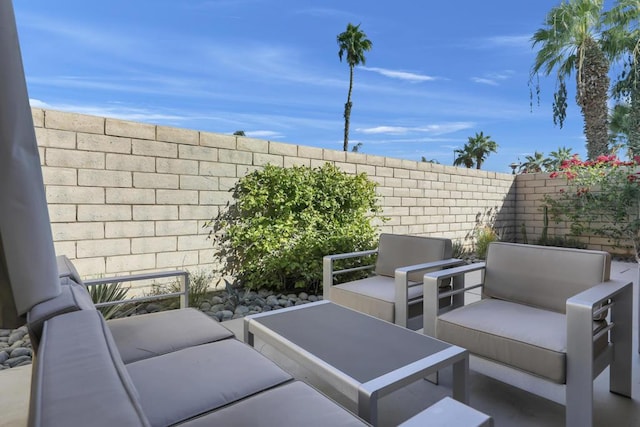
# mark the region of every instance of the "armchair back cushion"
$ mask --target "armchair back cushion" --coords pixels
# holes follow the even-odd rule
[[[483,292],[486,296],[545,309],[566,314],[566,299],[599,283],[609,280],[610,272],[610,254],[602,251],[588,251],[575,249],[505,243],[490,243],[487,255]]]
[[[388,234],[382,233],[379,238],[378,255],[375,271],[377,275],[390,277],[394,277],[396,268],[419,264],[451,258],[452,254],[452,244],[451,239],[430,237],[421,237],[417,236]],[[419,272],[409,276],[409,280],[421,283],[424,272]]]

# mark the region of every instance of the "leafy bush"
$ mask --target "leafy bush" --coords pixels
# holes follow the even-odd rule
[[[498,234],[496,232],[492,227],[486,226],[478,230],[476,238],[476,242],[475,247],[477,257],[481,259],[485,259],[488,249],[489,244],[499,240]]]
[[[329,164],[317,168],[302,167],[284,168],[269,165],[240,179],[232,190],[235,202],[206,225],[211,228],[210,233],[219,249],[216,256],[223,266],[224,274],[233,276],[246,288],[269,288],[273,290],[285,290],[296,288],[318,289],[322,279],[322,259],[323,255],[371,249],[376,246],[378,229],[370,222],[380,211],[375,192],[375,184],[363,174],[349,175]]]
[[[210,291],[210,285],[214,278],[213,272],[204,270],[198,270],[194,272],[189,272],[189,306],[197,308],[205,301]],[[151,284],[151,290],[145,295],[152,296],[157,296],[172,293],[182,292],[180,280],[176,280],[171,282],[162,284]],[[179,296],[160,300],[170,307],[179,306]]]

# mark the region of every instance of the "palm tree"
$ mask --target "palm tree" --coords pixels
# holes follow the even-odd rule
[[[568,148],[563,146],[558,148],[557,151],[552,151],[550,154],[549,162],[547,166],[547,171],[555,170],[559,169],[563,161],[568,160],[573,156],[573,148]]]
[[[568,0],[553,8],[546,17],[545,26],[535,32],[531,40],[533,47],[540,45],[532,70],[532,78],[542,72],[548,76],[555,70],[558,86],[554,98],[554,123],[558,123],[562,127],[566,114],[567,102],[566,80],[575,70],[576,76],[576,101],[583,115],[588,157],[594,160],[598,155],[608,153],[608,111],[607,106],[609,82],[609,63],[602,48],[599,33],[602,26],[602,14],[604,0]]]
[[[519,173],[535,173],[544,171],[549,170],[552,159],[544,157],[543,153],[535,151],[533,156],[529,155],[525,156],[526,161],[519,166]]]
[[[367,62],[363,52],[370,51],[372,47],[372,42],[368,39],[366,35],[360,28],[360,23],[356,27],[349,22],[345,31],[337,36],[337,42],[339,46],[339,50],[338,54],[341,62],[346,53],[346,60],[350,69],[350,75],[348,95],[345,105],[344,116],[345,121],[343,151],[348,151],[348,142],[350,117],[352,105],[351,98],[353,86],[353,79],[354,67],[361,64],[363,65]]]
[[[613,8],[605,13],[603,21],[608,27],[603,34],[603,43],[605,50],[613,60],[623,59],[623,71],[613,88],[613,96],[620,102],[614,108],[611,119],[612,121],[610,129],[614,137],[621,136],[626,142],[629,156],[640,155],[640,12],[640,0],[618,0]]]
[[[469,144],[465,144],[463,148],[454,150],[454,154],[458,155],[454,160],[453,165],[456,166],[464,165],[467,168],[472,168],[475,164],[475,156],[473,153],[473,148]]]
[[[498,145],[495,141],[491,140],[491,137],[488,135],[485,136],[482,131],[480,133],[476,133],[474,137],[468,137],[468,143],[472,148],[472,152],[475,159],[475,164],[477,169],[481,169],[481,164],[485,161],[487,156],[491,153],[496,153]]]

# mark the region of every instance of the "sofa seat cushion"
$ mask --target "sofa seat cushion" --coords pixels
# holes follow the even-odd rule
[[[373,276],[371,277],[333,286],[331,287],[330,296],[331,301],[336,303],[390,322],[394,322],[395,314],[395,282],[393,277],[379,276]],[[422,286],[410,286],[408,294],[409,301],[421,298],[423,293]],[[409,282],[410,285],[415,285],[417,282]]]
[[[107,322],[120,353],[125,364],[194,346],[213,342],[232,337],[233,333],[205,314],[192,308],[185,308],[111,320]]]
[[[235,339],[228,339],[196,346],[131,363],[126,366],[140,397],[140,403],[152,426],[166,426],[195,417],[291,380],[291,376],[251,347]]]
[[[37,356],[34,361],[29,416],[29,425],[41,427],[51,426],[148,426],[149,423],[138,401],[138,394],[111,338],[110,333],[100,313],[94,310],[82,310],[56,316],[46,322]]]
[[[474,354],[548,379],[561,384],[566,383],[566,353],[567,349],[566,318],[564,314],[496,299],[485,299],[439,316],[436,328],[437,338],[465,348]],[[598,341],[596,351],[600,351],[606,345],[606,341]],[[594,328],[601,328],[603,322],[594,322]]]
[[[286,426],[324,427],[328,426],[337,427],[363,426],[368,425],[303,382],[296,381],[261,393],[216,411],[186,422],[182,426],[195,427],[224,426]]]

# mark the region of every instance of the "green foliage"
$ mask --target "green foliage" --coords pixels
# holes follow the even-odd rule
[[[460,240],[456,240],[452,242],[452,257],[455,258],[465,259],[466,258],[470,255],[469,251]]]
[[[198,270],[194,272],[189,272],[189,306],[197,308],[205,301],[210,291],[211,284],[214,279],[213,272],[205,270]],[[168,283],[159,284],[155,283],[151,285],[151,290],[145,295],[152,296],[157,296],[166,294],[182,292],[181,282],[177,279]],[[164,300],[168,306],[177,306],[179,302],[179,297],[174,297]]]
[[[114,283],[103,284],[92,286],[88,286],[87,289],[94,304],[121,301],[126,299],[129,289],[122,286],[122,283],[118,282],[112,282]],[[97,308],[106,320],[117,317],[124,317],[131,313],[136,308],[119,305],[111,305],[109,306],[101,307]]]
[[[564,219],[570,223],[572,234],[579,235],[590,234],[607,238],[617,247],[633,247],[638,262],[640,262],[640,179],[640,157],[635,157],[633,161],[623,162],[613,156],[599,156],[595,161],[582,162],[576,157],[564,163],[561,172],[551,174],[552,178],[566,178],[569,189],[552,196],[546,196],[545,201],[553,218],[558,222]]]
[[[475,246],[475,250],[477,257],[481,259],[485,259],[488,249],[490,243],[495,242],[499,240],[498,234],[496,232],[493,228],[489,226],[485,226],[477,231]]]
[[[278,290],[297,288],[318,289],[322,278],[322,259],[324,255],[372,249],[377,241],[377,229],[370,222],[380,211],[375,192],[375,184],[367,178],[365,174],[349,175],[328,164],[318,168],[299,167],[283,168],[269,165],[240,179],[232,190],[235,202],[206,225],[211,228],[210,233],[219,249],[216,256],[223,266],[224,274],[234,276],[245,287],[254,289],[262,287]]]
[[[586,249],[587,245],[575,238],[559,236],[548,236],[546,237],[541,237],[536,243],[537,245],[546,246],[562,247],[569,248]]]
[[[481,169],[482,164],[491,152],[496,153],[498,146],[496,142],[492,140],[489,135],[484,135],[482,131],[472,137],[468,137],[468,141],[463,148],[454,150],[454,153],[458,155],[453,164],[455,166],[463,165],[469,169],[475,165],[477,169]]]

